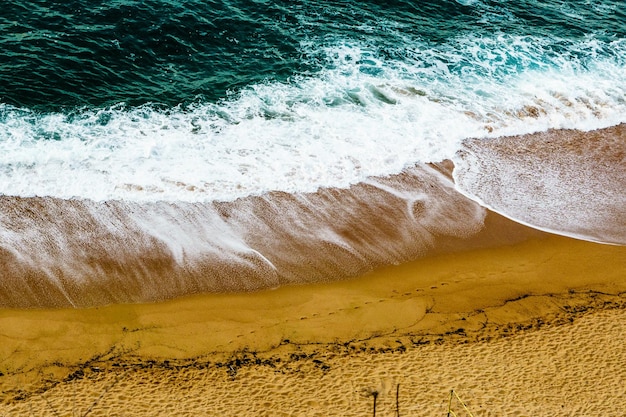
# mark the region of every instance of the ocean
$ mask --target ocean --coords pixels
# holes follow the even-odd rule
[[[621,1],[524,0],[520,1],[438,0],[427,2],[319,1],[75,0],[62,2],[5,0],[0,17],[0,307],[85,307],[120,302],[148,302],[211,291],[245,291],[354,277],[376,268],[448,251],[469,249],[493,212],[529,228],[607,244],[626,245],[626,15]],[[493,242],[509,242],[505,232]]]

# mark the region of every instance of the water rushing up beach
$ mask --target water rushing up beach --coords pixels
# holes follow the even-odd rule
[[[0,303],[5,306],[93,306],[111,303],[152,301],[205,291],[241,291],[358,276],[378,267],[409,261],[429,254],[468,249],[489,209],[530,227],[587,240],[617,244],[626,244],[625,150],[626,94],[626,17],[618,1],[565,3],[540,1],[498,2],[480,1],[440,1],[423,4],[405,1],[336,3],[308,1],[288,2],[75,2],[59,4],[7,2],[0,20],[3,55],[0,76],[0,255],[2,266]]]

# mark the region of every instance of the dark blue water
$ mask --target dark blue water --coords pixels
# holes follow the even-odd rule
[[[251,85],[269,81],[287,82],[293,76],[315,76],[320,70],[333,64],[323,49],[343,44],[360,45],[385,62],[411,60],[424,48],[434,49],[455,39],[491,37],[500,34],[552,40],[544,49],[545,55],[566,53],[576,55],[567,48],[587,36],[606,43],[626,36],[626,15],[621,1],[611,0],[598,2],[545,0],[505,1],[390,1],[382,3],[371,1],[256,1],[248,0],[206,1],[192,0],[108,1],[88,0],[60,2],[5,0],[0,11],[0,103],[45,111],[78,106],[100,107],[120,103],[135,106],[150,102],[168,106],[199,101],[214,102]],[[463,66],[449,61],[452,70],[463,71]],[[515,67],[525,63],[512,61],[505,64]],[[377,72],[364,63],[363,70]],[[612,54],[610,48],[599,53]]]

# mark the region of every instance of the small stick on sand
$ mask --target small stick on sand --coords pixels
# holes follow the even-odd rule
[[[396,417],[400,417],[399,404],[399,397],[400,385],[398,382],[396,392]]]
[[[372,391],[373,401],[373,417],[376,417],[376,409],[377,403],[378,391]]]

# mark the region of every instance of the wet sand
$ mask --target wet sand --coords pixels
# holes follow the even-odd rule
[[[104,416],[221,415],[254,416],[363,416],[374,412],[374,398],[378,415],[442,415],[447,412],[449,390],[454,389],[476,416],[626,415],[626,246],[601,244],[551,234],[522,225],[527,222],[547,231],[556,223],[564,234],[624,244],[623,170],[625,125],[590,133],[556,132],[528,136],[524,141],[502,138],[479,150],[471,141],[457,159],[457,185],[453,184],[451,163],[416,165],[396,175],[370,179],[346,189],[321,189],[314,193],[271,193],[222,204],[99,202],[0,196],[0,415]],[[515,182],[523,185],[521,195],[511,190],[508,166],[514,167]],[[508,220],[466,197],[464,193],[516,220]],[[524,203],[522,212],[514,215],[505,208]],[[477,172],[490,187],[475,187]],[[543,147],[525,152],[525,143]]]
[[[520,240],[516,233],[493,235],[488,241],[481,238],[486,210],[456,191],[449,175],[450,164],[429,165],[419,164],[396,175],[372,178],[346,189],[321,189],[314,193],[296,193],[272,192],[228,202],[193,203],[68,200],[46,197],[0,197],[0,307],[92,307],[117,303],[138,303],[162,301],[182,296],[210,292],[244,292],[294,284],[322,282],[359,276],[377,267],[405,262],[428,255]]]
[[[0,310],[0,415],[88,415],[92,416],[221,415],[288,415],[361,416],[373,413],[373,393],[377,393],[377,415],[395,415],[397,389],[401,415],[443,415],[447,410],[449,389],[455,389],[475,415],[622,415],[626,405],[626,349],[622,346],[626,331],[626,247],[597,244],[541,233],[521,243],[441,255],[380,269],[360,278],[332,283],[290,286],[252,293],[200,295],[161,303],[115,305],[86,309]]]
[[[552,130],[527,135],[484,139],[469,139],[464,142],[464,146],[455,159],[454,175],[456,184],[464,193],[485,206],[519,222],[536,228],[586,240],[626,245],[626,123],[616,126],[590,131],[568,130]]]

